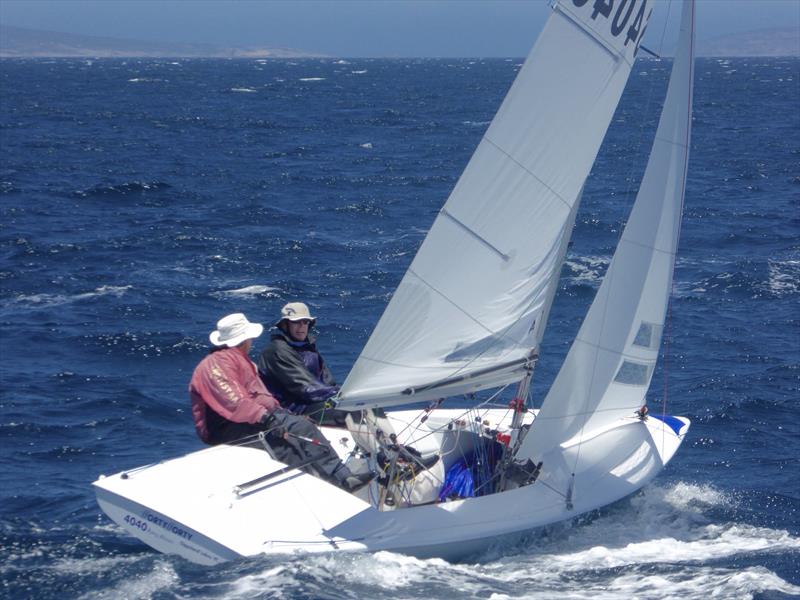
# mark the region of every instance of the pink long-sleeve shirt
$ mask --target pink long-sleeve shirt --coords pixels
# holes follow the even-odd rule
[[[226,348],[207,355],[197,366],[190,381],[189,388],[195,425],[199,437],[205,442],[209,442],[209,434],[206,422],[206,406],[227,420],[239,423],[258,423],[266,413],[270,413],[279,407],[279,403],[267,390],[258,375],[255,364],[238,348]]]

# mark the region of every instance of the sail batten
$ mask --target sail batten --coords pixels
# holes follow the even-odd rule
[[[483,244],[488,248],[498,254],[504,261],[510,260],[511,256],[503,252],[489,241],[483,237],[477,232],[459,220],[451,213],[443,208],[441,214],[450,219],[456,224],[460,226],[463,230],[473,236],[477,240]]]
[[[498,365],[518,364],[538,350],[575,215],[576,204],[627,81],[640,36],[612,29],[612,18],[597,14],[586,0],[562,0],[564,10],[554,9],[481,141],[432,226],[339,393],[340,408],[389,406],[418,400],[402,393],[407,389],[424,389],[440,381],[454,381],[440,390],[444,396],[462,394],[518,381],[526,374],[523,368],[493,368]],[[650,0],[631,0],[643,12]],[[642,33],[647,21],[644,17],[638,22]]]

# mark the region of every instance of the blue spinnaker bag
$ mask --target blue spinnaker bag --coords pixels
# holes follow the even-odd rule
[[[465,498],[474,496],[474,482],[471,470],[467,465],[465,461],[461,460],[453,464],[448,470],[446,474],[444,483],[439,494],[439,501],[441,502],[449,498]]]

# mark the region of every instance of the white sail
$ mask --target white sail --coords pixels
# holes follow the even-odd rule
[[[481,142],[427,236],[341,390],[340,408],[386,406],[475,391],[521,379],[530,355],[536,350],[562,261],[561,250],[569,236],[574,207],[622,93],[651,10],[649,0],[623,0],[613,3],[566,0],[556,5],[539,38]]]
[[[651,153],[633,209],[607,273],[562,367],[517,455],[543,462],[548,469],[548,451],[578,444],[595,436],[622,417],[631,416],[644,404],[659,350],[670,291],[683,205],[689,150],[693,79],[694,33],[694,3],[686,2],[683,9],[680,38],[663,109]],[[567,477],[577,471],[577,465],[557,465]],[[582,459],[577,451],[575,461]]]

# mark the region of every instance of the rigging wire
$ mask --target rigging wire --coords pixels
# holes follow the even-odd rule
[[[666,335],[664,341],[665,346],[664,353],[664,395],[662,403],[662,417],[666,417],[668,399],[669,353],[672,331],[672,300],[675,295],[675,284],[674,271],[676,258],[673,254],[673,274],[670,293],[668,300],[666,326]],[[676,252],[677,254],[677,246],[680,242],[680,235],[682,227],[685,202],[687,173],[688,169],[688,157],[691,134],[691,123],[692,115],[690,110],[688,115],[686,149],[687,155],[684,163],[683,184],[681,192],[679,213],[681,217],[678,221]],[[690,83],[687,101],[691,110],[693,98],[693,91],[695,67],[694,66],[695,40],[693,35],[690,40],[689,79]],[[696,6],[692,4],[691,27],[695,29]],[[662,427],[662,446],[666,432]]]

